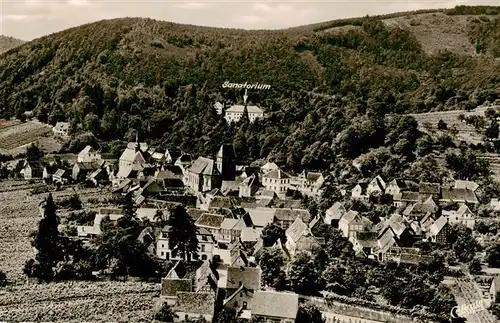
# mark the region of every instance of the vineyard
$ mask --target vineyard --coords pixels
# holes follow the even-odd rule
[[[141,322],[152,321],[155,298],[159,296],[161,285],[136,282],[61,282],[59,283],[41,284],[35,287],[31,285],[14,286],[6,290],[0,291],[0,320],[17,322],[28,321],[48,321],[55,322],[86,321]]]
[[[4,122],[3,127],[0,124],[0,149],[2,150],[9,151],[36,141],[41,138],[48,136],[51,132],[51,127],[37,122],[32,122],[18,123]]]

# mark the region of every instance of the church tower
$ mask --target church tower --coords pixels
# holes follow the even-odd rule
[[[236,155],[232,144],[223,144],[220,148],[216,157],[217,167],[223,181],[234,181],[236,176],[236,170],[235,159]]]

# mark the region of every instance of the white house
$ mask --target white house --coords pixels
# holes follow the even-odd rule
[[[52,130],[54,135],[63,139],[67,139],[69,136],[70,123],[66,122],[57,122],[55,126],[54,126]]]
[[[101,154],[89,145],[88,145],[78,154],[77,161],[79,163],[85,163],[96,162],[101,160]]]
[[[447,217],[448,217],[448,222],[451,224],[461,224],[473,229],[475,224],[475,220],[473,212],[470,210],[466,204],[462,204],[459,208],[458,210],[446,211],[442,211],[442,214]]]
[[[267,173],[262,176],[262,183],[266,190],[273,191],[280,195],[284,195],[290,186],[291,176],[280,169],[276,169]]]
[[[199,227],[197,236],[199,248],[197,257],[195,254],[192,258],[190,254],[186,256],[186,260],[190,261],[205,260],[212,259],[213,252],[214,248],[214,241],[212,235],[206,230]],[[167,225],[162,230],[157,240],[156,247],[156,254],[159,259],[170,260],[183,260],[179,255],[174,254],[169,244],[168,234],[171,227]]]
[[[380,194],[384,193],[386,188],[386,184],[384,180],[378,175],[369,183],[367,188],[366,191],[368,195],[376,194]]]
[[[243,105],[233,105],[225,111],[225,118],[228,123],[235,122],[239,121],[243,116],[245,108],[245,106]],[[264,114],[263,110],[256,106],[252,106],[248,105],[246,106],[248,114],[248,115],[250,122],[254,122],[256,119],[265,117],[264,116]]]

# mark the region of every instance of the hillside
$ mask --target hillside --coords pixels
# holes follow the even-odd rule
[[[23,41],[12,37],[11,37],[0,35],[0,54],[18,46],[26,42]]]
[[[167,143],[196,154],[211,154],[222,141],[231,141],[254,158],[265,158],[270,154],[283,164],[306,167],[307,163],[303,156],[311,154],[328,166],[335,151],[335,139],[350,126],[361,126],[370,114],[411,113],[469,108],[500,99],[500,32],[499,7],[458,7],[450,10],[430,11],[341,20],[277,31],[251,31],[183,25],[149,19],[129,18],[99,21],[46,36],[18,47],[0,56],[0,117],[9,117],[34,108],[39,120],[52,123],[71,119],[75,132],[93,131],[98,141],[123,140],[137,130],[141,137],[156,143]],[[252,126],[224,124],[211,108],[216,100],[234,102],[241,99],[242,90],[220,88],[223,81],[271,84],[271,90],[249,90],[249,100],[262,106],[268,114],[267,120]],[[76,150],[82,143],[76,143],[68,149]],[[329,94],[320,97],[314,93]]]

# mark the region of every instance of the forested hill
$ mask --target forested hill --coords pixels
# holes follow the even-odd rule
[[[24,43],[24,41],[11,37],[0,35],[0,54],[18,46]]]
[[[334,138],[352,123],[361,124],[368,110],[378,115],[422,111],[471,107],[500,98],[500,24],[498,7],[457,7],[456,9],[344,20],[278,31],[248,31],[183,25],[149,19],[129,18],[99,21],[46,36],[13,49],[0,56],[0,117],[8,117],[34,108],[40,120],[52,123],[71,119],[74,131],[93,131],[98,140],[123,139],[137,129],[143,138],[160,143],[176,144],[185,150],[201,154],[211,152],[223,141],[233,140],[240,148],[253,149],[252,157],[266,157],[272,151],[296,160],[290,163],[300,163],[301,156],[294,156],[288,150],[301,151],[302,156],[308,148],[319,151],[332,146]],[[249,91],[249,101],[261,104],[270,115],[266,121],[255,125],[226,126],[211,108],[215,100],[241,100],[242,90],[221,89],[221,83],[226,82],[271,84],[271,90]],[[314,96],[311,91],[329,94],[333,96]]]

